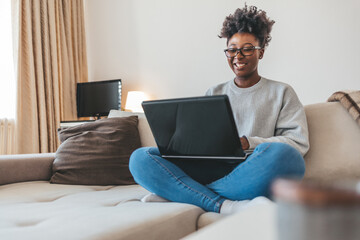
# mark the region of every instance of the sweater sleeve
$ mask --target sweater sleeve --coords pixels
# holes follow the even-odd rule
[[[210,96],[214,94],[211,92],[213,92],[211,88],[207,90],[205,94],[205,96]]]
[[[308,129],[307,124],[305,112],[303,106],[299,100],[294,90],[290,87],[286,89],[284,94],[282,106],[280,111],[278,117],[275,128],[275,132],[273,137],[265,138],[254,136],[247,136],[250,145],[250,149],[254,149],[258,145],[262,143],[269,142],[280,142],[288,144],[296,149],[304,156],[309,149]]]

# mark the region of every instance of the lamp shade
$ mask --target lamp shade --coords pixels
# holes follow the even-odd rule
[[[141,104],[143,101],[147,100],[147,97],[145,93],[140,91],[129,91],[127,95],[125,110],[127,110],[133,112],[143,112],[143,110]]]

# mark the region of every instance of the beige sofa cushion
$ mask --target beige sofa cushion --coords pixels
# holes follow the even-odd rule
[[[203,228],[208,225],[223,219],[229,216],[231,215],[229,215],[216,213],[214,212],[207,212],[203,214],[199,217],[197,224],[197,228],[199,229]]]
[[[305,155],[306,167],[305,179],[310,179],[324,181],[333,181],[339,179],[351,179],[360,178],[360,128],[341,104],[337,102],[331,103],[322,103],[309,105],[305,106],[306,113],[309,130],[310,144],[310,151]]]
[[[226,239],[234,240],[232,239],[247,240],[278,240],[277,231],[277,218],[276,214],[277,208],[275,204],[267,204],[265,205],[255,205],[244,210],[226,217],[222,220],[215,223],[189,235],[181,240],[199,240],[222,239]]]
[[[196,221],[203,210],[193,205],[168,202],[164,203],[142,203],[139,199],[149,192],[138,185],[122,186],[92,186],[51,184],[47,182],[39,181],[35,182],[17,183],[0,186],[0,239],[32,239],[36,240],[43,239],[59,240],[68,239],[127,239],[132,240],[141,239],[178,239],[196,230]]]

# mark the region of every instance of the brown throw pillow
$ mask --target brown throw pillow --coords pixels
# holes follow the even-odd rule
[[[140,139],[138,129],[138,116],[131,116],[122,118],[110,118],[98,120],[94,122],[86,123],[80,125],[59,130],[58,132],[61,144],[56,153],[53,165],[53,174],[50,181],[51,183],[68,184],[95,185],[126,185],[135,183],[129,170],[129,157],[134,150],[140,147]]]

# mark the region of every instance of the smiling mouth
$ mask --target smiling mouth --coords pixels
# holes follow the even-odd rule
[[[237,68],[241,68],[245,66],[247,64],[245,63],[234,63],[233,65]]]

